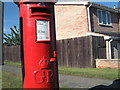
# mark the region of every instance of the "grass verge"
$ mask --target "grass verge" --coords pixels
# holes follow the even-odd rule
[[[15,90],[22,90],[22,77],[19,76],[15,74],[9,72],[3,71],[2,72],[2,89],[6,89],[7,88],[9,90],[9,89],[12,90],[13,87]],[[62,88],[64,87],[60,87],[60,90],[62,89],[63,90]],[[1,73],[0,72],[0,74],[1,74]],[[46,90],[46,89],[45,88],[45,90]],[[68,89],[67,88],[67,90],[68,90]]]
[[[60,75],[61,74],[70,75],[74,75],[84,77],[96,78],[107,79],[119,79],[120,78],[118,74],[119,74],[120,69],[116,69],[102,68],[72,68],[60,67],[58,68],[59,70]],[[21,67],[21,63],[17,62],[5,61],[5,65],[13,66],[20,67]]]
[[[5,88],[22,88],[22,77],[19,76],[9,72],[3,71],[2,72],[2,86],[3,90]]]
[[[119,74],[119,71],[120,69],[116,69],[102,68],[72,68],[60,67],[58,68],[59,70],[60,75],[61,74],[70,75],[74,75],[84,77],[96,78],[107,79],[119,79],[120,78],[118,74]]]
[[[6,65],[18,67],[20,68],[21,67],[21,63],[19,62],[14,62],[5,60],[4,63]]]
[[[0,70],[0,90],[2,89],[2,70]]]

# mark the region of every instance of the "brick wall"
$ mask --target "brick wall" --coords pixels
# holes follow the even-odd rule
[[[96,59],[96,68],[120,68],[120,60],[116,59],[106,60],[108,59]]]
[[[115,32],[119,32],[119,25],[118,22],[119,24],[119,19],[117,18],[119,18],[117,13],[110,12],[111,14],[111,18],[112,26],[107,26],[99,25],[98,23],[97,12],[97,8],[92,8],[94,7],[90,8],[91,13],[90,11],[91,19],[91,23],[93,32],[94,31],[102,31]]]
[[[85,34],[88,30],[88,22],[87,15],[87,11],[86,7],[81,5],[82,6],[78,5],[55,5],[55,10],[56,26],[56,32],[57,40],[69,38],[78,37]]]

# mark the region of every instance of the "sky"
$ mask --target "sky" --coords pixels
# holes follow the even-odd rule
[[[19,9],[17,5],[12,2],[6,2],[9,0],[5,0],[7,1],[4,3],[4,33],[11,33],[10,28],[14,26],[14,25],[18,27],[16,28],[19,28]],[[118,1],[120,1],[120,0],[105,0],[103,1],[105,2],[100,2],[104,0],[91,0],[90,0],[88,1],[93,1],[100,4],[110,7],[111,7],[113,8],[115,4],[117,8],[118,6]],[[65,0],[68,1],[73,1],[73,0]],[[64,0],[58,0],[61,1],[66,1]],[[74,1],[78,1],[79,0],[75,0]]]
[[[6,33],[10,33],[10,28],[14,26],[14,25],[18,27],[19,29],[19,9],[16,4],[15,4],[11,2],[5,2],[4,5],[4,32]]]

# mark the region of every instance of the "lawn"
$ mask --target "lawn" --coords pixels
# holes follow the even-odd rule
[[[7,88],[7,90],[10,90],[8,89],[13,90],[11,89],[9,88],[14,88],[16,90],[22,90],[22,78],[19,76],[9,72],[3,71],[2,72],[2,88],[3,90]],[[63,89],[61,90],[66,90],[62,88],[64,87],[60,87],[60,90]],[[66,89],[69,90],[71,89]],[[0,72],[0,74],[1,74],[1,73]]]
[[[103,69],[93,68],[70,68],[62,67],[58,67],[59,71],[59,74],[72,75],[74,75],[84,77],[96,78],[109,79],[116,79],[120,78],[119,76],[118,78],[118,71],[120,70],[116,69],[111,69],[107,68]],[[2,74],[2,88],[22,88],[22,77],[19,76],[10,72],[3,71]],[[5,64],[10,66],[21,67],[21,64],[19,63],[17,63],[6,61],[5,60]],[[60,88],[60,90],[62,89],[62,90],[66,89],[65,90],[67,89],[63,88]],[[70,90],[71,89],[68,89],[66,90]]]
[[[15,74],[9,72],[3,71],[2,74],[2,88],[22,88],[22,77],[19,76]]]
[[[119,79],[120,78],[118,74],[120,70],[120,69],[116,69],[104,68],[105,69],[99,68],[69,68],[63,67],[59,67],[58,66],[59,74],[74,75],[84,77],[96,78],[109,79]],[[15,62],[5,61],[6,66],[7,65],[21,67],[21,63],[16,62],[14,63]]]
[[[59,72],[60,74],[73,75],[84,77],[96,78],[107,79],[119,79],[120,78],[118,74],[119,74],[120,69],[116,69],[102,68],[73,68],[59,67]]]
[[[14,62],[5,60],[4,63],[6,65],[12,66],[21,67],[21,63],[19,62]]]
[[[2,87],[2,70],[0,70],[0,90]]]

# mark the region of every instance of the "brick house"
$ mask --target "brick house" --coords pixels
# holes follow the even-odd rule
[[[120,19],[119,21],[120,15],[120,10],[112,8],[107,7],[102,5],[100,5],[96,3],[85,1],[80,1],[78,2],[58,2],[55,4],[55,8],[56,26],[56,32],[57,40],[61,40],[64,39],[80,37],[87,36],[94,36],[103,37],[105,42],[105,47],[104,45],[106,55],[105,59],[120,59]]]

